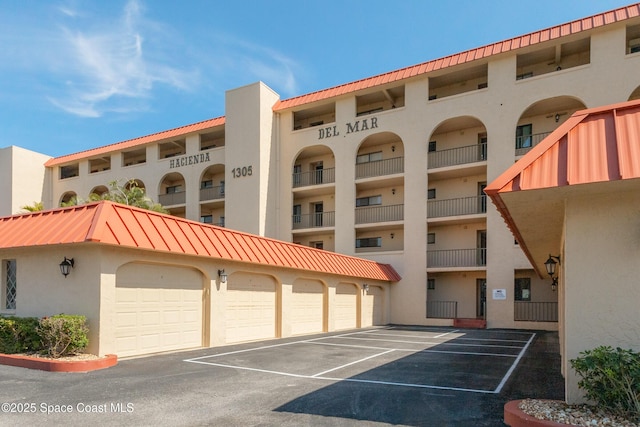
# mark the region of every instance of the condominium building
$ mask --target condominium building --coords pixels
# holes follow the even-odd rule
[[[134,181],[175,216],[392,265],[403,279],[389,287],[389,323],[431,325],[475,324],[493,328],[557,329],[558,299],[550,279],[538,276],[492,204],[487,202],[483,189],[578,110],[640,98],[640,3],[630,6],[324,90],[283,100],[262,81],[226,92],[225,116],[93,149],[23,166],[32,171],[28,201],[42,199],[46,208],[54,208],[73,199],[106,192],[109,181]],[[19,190],[11,187],[2,194],[13,198]],[[545,233],[545,221],[541,217],[537,232]]]

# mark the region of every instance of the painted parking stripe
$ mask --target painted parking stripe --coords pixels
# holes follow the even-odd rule
[[[327,339],[336,338],[345,339],[349,339],[367,341],[377,341],[386,342],[401,343],[410,344],[433,345],[460,346],[469,347],[482,347],[499,348],[520,349],[523,347],[521,346],[493,345],[487,344],[454,343],[444,341],[444,342],[415,341],[403,340],[382,339],[372,338],[347,337],[327,337]]]
[[[458,340],[473,341],[500,342],[519,343],[526,344],[527,340],[500,339],[488,338],[466,338],[459,336],[461,337],[446,338],[446,340],[453,340],[460,341]],[[383,337],[387,336],[392,337],[417,338],[437,339],[446,334],[439,335],[441,336],[426,337],[423,335],[415,335],[393,334],[389,334],[370,332],[366,334],[368,335],[379,336]],[[350,334],[345,334],[341,336],[347,336]],[[325,338],[331,338],[330,336]]]
[[[519,362],[524,355],[527,349],[533,340],[536,335],[534,332],[527,343],[522,349],[518,356],[510,368],[507,372],[498,386],[495,390],[495,394],[500,393],[504,385],[511,375],[517,366]]]
[[[314,377],[320,377],[325,374],[362,362],[371,359],[390,353],[396,350],[392,349],[390,349],[390,350],[369,356],[340,366],[324,371],[314,375],[311,376]]]

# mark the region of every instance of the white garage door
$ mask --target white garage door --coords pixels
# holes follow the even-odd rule
[[[324,308],[324,288],[322,284],[318,282],[305,282],[302,281],[293,283],[292,292],[292,303],[291,307],[292,313],[292,335],[316,333],[323,332]]]
[[[231,343],[272,338],[276,337],[276,286],[272,279],[266,276],[238,274],[229,277],[227,286],[225,319],[226,325],[226,342]]]
[[[335,308],[335,330],[357,328],[357,295],[358,289],[355,285],[345,284],[338,284],[336,289]]]
[[[115,313],[116,354],[121,357],[147,354],[166,351],[201,347],[203,334],[203,280],[201,274],[195,270],[183,268],[137,264],[129,264],[120,268],[117,273]]]

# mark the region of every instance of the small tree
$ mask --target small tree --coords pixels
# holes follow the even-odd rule
[[[140,187],[136,181],[132,179],[122,185],[117,179],[108,183],[109,188],[107,192],[101,195],[95,193],[91,193],[86,200],[75,197],[71,198],[68,202],[60,204],[63,207],[80,205],[102,200],[107,200],[123,204],[161,213],[169,213],[161,204],[154,202],[151,198],[147,196],[144,188]]]
[[[38,212],[44,210],[44,207],[43,202],[33,202],[33,204],[31,205],[25,205],[20,207],[23,211],[23,213],[29,213]]]

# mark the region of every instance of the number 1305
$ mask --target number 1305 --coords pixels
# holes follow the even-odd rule
[[[233,178],[238,178],[242,177],[251,176],[252,174],[252,166],[243,166],[245,167],[241,167],[233,168],[232,171]]]

